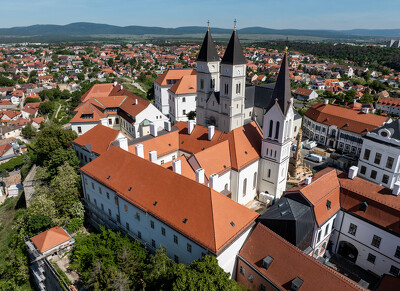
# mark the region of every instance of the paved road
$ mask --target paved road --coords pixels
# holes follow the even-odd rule
[[[145,93],[147,93],[140,84],[139,84],[132,80],[132,83],[131,84],[140,90]]]
[[[305,149],[301,149],[301,154],[303,159],[303,163],[306,165],[311,167],[311,169],[317,172],[327,167],[328,165],[327,161],[325,160],[319,163],[309,160],[306,158],[312,151]],[[292,151],[292,156],[295,152],[296,151]]]

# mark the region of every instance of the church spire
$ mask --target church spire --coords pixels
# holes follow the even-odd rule
[[[285,49],[285,52],[281,65],[278,77],[275,86],[272,97],[272,100],[277,100],[278,104],[285,115],[288,109],[291,105],[291,97],[292,99],[290,84],[289,69],[287,57],[287,52]]]
[[[220,58],[216,50],[216,48],[210,32],[209,29],[209,21],[208,24],[208,28],[201,47],[199,54],[197,58],[197,61],[210,62],[215,62],[220,60]]]
[[[222,59],[221,64],[234,65],[238,65],[245,64],[247,63],[243,53],[243,50],[240,43],[239,39],[237,35],[236,26],[236,21],[235,23],[235,27],[230,39],[224,55]]]

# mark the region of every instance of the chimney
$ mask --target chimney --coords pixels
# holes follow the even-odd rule
[[[208,126],[208,140],[209,140],[211,141],[214,135],[215,131],[215,126]]]
[[[306,178],[305,181],[305,185],[310,185],[312,181],[312,176],[310,176]]]
[[[101,125],[106,126],[107,126],[107,118],[102,118],[100,119]]]
[[[135,151],[136,155],[142,158],[144,158],[144,149],[143,144],[139,144],[135,145]]]
[[[269,256],[268,256],[264,258],[262,262],[262,267],[266,269],[267,270],[269,268],[273,261],[274,260],[273,257]]]
[[[353,104],[355,104],[357,100],[355,99],[353,99]]]
[[[136,97],[135,101],[135,105],[139,104],[138,103],[138,99]]]
[[[117,139],[119,147],[122,149],[126,151],[128,151],[128,141],[127,137],[121,137]]]
[[[123,85],[121,83],[120,88],[120,90],[123,90]]]
[[[149,154],[149,160],[154,163],[156,163],[157,159],[157,151],[150,151]]]
[[[157,137],[157,133],[158,135],[156,127],[154,123],[151,123],[150,126],[150,133],[152,136]]]
[[[170,132],[171,130],[171,122],[169,121],[165,121],[164,123],[164,127],[166,131]]]
[[[178,174],[181,174],[181,160],[177,159],[172,162],[173,167],[173,171]]]
[[[204,171],[205,173],[204,169],[200,168],[195,171],[196,177],[196,181],[201,184],[204,184]]]
[[[395,182],[393,187],[392,194],[396,196],[398,196],[400,192],[400,181],[396,181],[398,182]]]
[[[188,123],[188,132],[189,136],[191,134],[193,130],[195,125],[194,126],[194,122],[193,120],[189,120]]]
[[[324,99],[324,103],[325,105],[329,104],[329,99]]]
[[[114,85],[112,86],[116,87],[118,83],[117,81],[114,81]]]
[[[366,107],[362,109],[362,111],[363,113],[368,114],[369,112],[369,108],[366,108]]]
[[[209,181],[209,187],[215,190],[217,189],[218,185],[218,174],[212,174],[211,176],[210,174]]]
[[[358,171],[358,167],[356,166],[351,166],[348,173],[348,178],[350,179],[354,179],[357,175]]]

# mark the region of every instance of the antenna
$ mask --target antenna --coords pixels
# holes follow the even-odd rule
[[[210,21],[208,19],[207,24],[208,30],[209,32],[210,26]]]
[[[236,27],[237,21],[235,17],[234,22],[234,29],[236,32]]]

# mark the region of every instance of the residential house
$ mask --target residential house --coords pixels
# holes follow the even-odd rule
[[[313,90],[305,88],[301,88],[299,87],[293,92],[298,100],[305,101],[309,101],[318,98],[318,94]]]

